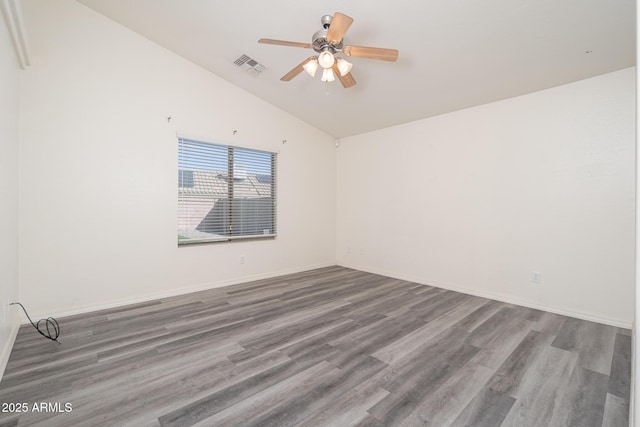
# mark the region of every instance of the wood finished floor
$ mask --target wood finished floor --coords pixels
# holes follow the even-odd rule
[[[29,412],[20,414],[0,413],[0,426],[351,426],[581,426],[628,426],[631,342],[631,331],[339,267],[333,267],[60,319],[62,345],[44,340],[29,326],[21,327],[0,386],[0,403],[28,403]],[[34,402],[71,403],[71,413],[31,412]]]

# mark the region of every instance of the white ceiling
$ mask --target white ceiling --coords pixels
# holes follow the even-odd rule
[[[337,138],[344,137],[528,93],[617,70],[635,65],[635,0],[418,0],[374,2],[367,0],[336,1],[264,0],[229,1],[211,0],[77,0],[82,3],[272,104]],[[338,82],[324,83],[303,73],[288,83],[279,78],[314,52],[308,49],[258,44],[259,37],[310,43],[312,34],[321,28],[320,17],[337,11],[352,16],[354,22],[344,38],[345,44],[393,48],[401,52],[396,63],[356,58],[350,59],[357,85],[346,90]],[[233,63],[243,53],[266,65],[267,70],[256,78],[244,72]]]

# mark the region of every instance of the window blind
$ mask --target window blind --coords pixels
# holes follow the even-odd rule
[[[178,245],[183,244],[226,241],[237,239],[275,237],[276,233],[276,154],[269,152],[182,138],[178,138]]]

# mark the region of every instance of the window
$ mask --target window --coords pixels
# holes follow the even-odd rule
[[[276,154],[268,152],[180,138],[178,142],[178,245],[184,244],[223,241],[247,238],[276,237]]]

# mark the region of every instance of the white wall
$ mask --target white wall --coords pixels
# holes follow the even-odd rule
[[[59,315],[155,297],[335,264],[335,146],[331,137],[71,0],[28,0],[23,2],[25,21],[30,33],[33,66],[25,72],[22,80],[21,133],[21,241],[20,258],[22,299],[36,315]],[[177,150],[176,133],[278,152],[278,239],[177,247]],[[240,255],[245,255],[246,265],[239,264]]]
[[[19,128],[18,124],[19,96],[19,76],[18,65],[5,23],[0,14],[0,237],[0,305],[0,379],[6,365],[19,323],[18,306],[9,306],[8,304],[17,300],[18,296],[18,200]]]
[[[338,151],[337,254],[338,264],[604,322],[629,327],[634,317],[634,207],[635,69],[624,70],[531,94],[344,139]],[[542,273],[542,284],[530,283],[533,270]]]

